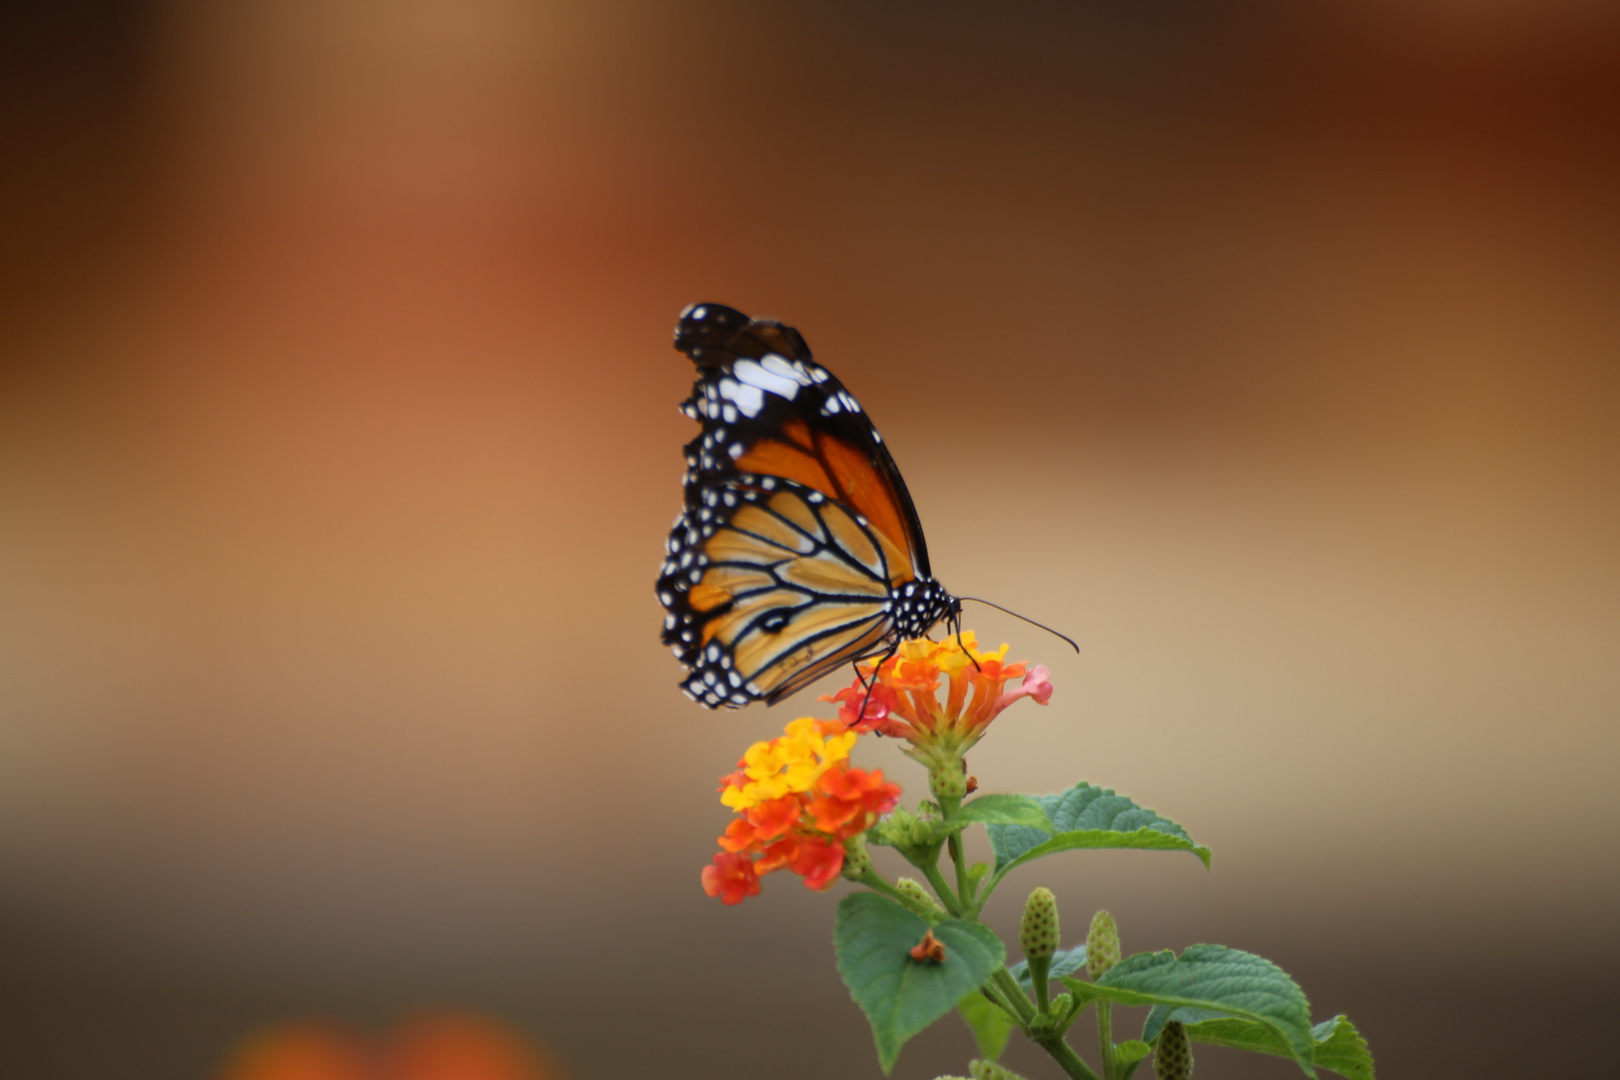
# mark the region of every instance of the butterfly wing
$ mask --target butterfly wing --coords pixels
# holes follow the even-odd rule
[[[907,488],[885,444],[860,404],[827,369],[816,363],[799,332],[771,320],[753,319],[721,304],[699,304],[681,313],[674,344],[694,361],[699,377],[681,411],[702,424],[702,431],[687,447],[686,501],[689,509],[696,507],[703,491],[746,472],[793,480],[855,510],[908,556],[918,575],[931,575],[923,532]]]
[[[736,707],[761,698],[772,704],[844,663],[881,651],[902,626],[909,634],[938,620],[934,605],[949,600],[930,580],[923,534],[905,484],[870,419],[838,380],[816,362],[796,330],[767,320],[754,320],[723,305],[703,304],[686,309],[677,328],[676,346],[694,361],[699,377],[681,410],[703,425],[700,434],[686,448],[685,509],[673,527],[658,592],[668,612],[663,639],[690,670],[683,689],[705,705]],[[922,595],[912,601],[919,577],[927,582]],[[897,609],[896,590],[909,590]]]
[[[909,573],[907,557],[851,510],[796,482],[746,474],[709,490],[700,512],[683,514],[671,539],[670,557],[657,589],[668,610],[664,639],[691,670],[683,685],[690,695],[707,705],[736,707],[761,698],[772,704],[835,667],[878,650],[891,632],[891,576]]]

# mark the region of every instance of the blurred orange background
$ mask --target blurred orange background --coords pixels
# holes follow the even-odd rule
[[[651,587],[678,492],[690,365],[668,345],[681,306],[710,299],[793,323],[877,418],[917,498],[941,581],[1060,627],[1083,653],[982,608],[969,625],[1053,670],[1054,704],[1011,711],[972,760],[987,789],[1049,791],[1086,777],[1183,822],[1216,856],[1079,855],[1012,878],[991,918],[1007,930],[1028,887],[1052,885],[1075,931],[1099,905],[1119,915],[1128,952],[1216,940],[1270,956],[1300,978],[1320,1019],[1345,1011],[1369,1035],[1383,1075],[1576,1075],[1608,1051],[1573,1036],[1615,1006],[1620,665],[1620,15],[1600,3],[850,4],[310,0],[88,4],[20,4],[1,35],[0,552],[0,1070],[9,1077],[209,1077],[244,1033],[308,1014],[381,1029],[419,1006],[450,1005],[498,1016],[554,1050],[573,1076],[877,1076],[866,1027],[831,966],[832,900],[778,877],[741,909],[707,900],[697,878],[728,818],[712,791],[742,749],[814,703],[710,715],[680,695]],[[967,1034],[950,1021],[907,1047],[896,1078],[963,1071]],[[1199,1076],[1285,1077],[1293,1066],[1209,1053]],[[858,751],[915,792],[922,778],[887,745]]]

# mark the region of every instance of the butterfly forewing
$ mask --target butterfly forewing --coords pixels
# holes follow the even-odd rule
[[[753,320],[723,305],[705,304],[688,308],[677,327],[676,346],[696,363],[700,377],[682,411],[703,424],[702,433],[688,445],[687,506],[694,507],[706,487],[744,473],[790,479],[853,508],[897,547],[906,551],[920,575],[930,574],[924,537],[906,486],[887,449],[861,405],[828,370],[815,362],[798,331],[767,320]]]

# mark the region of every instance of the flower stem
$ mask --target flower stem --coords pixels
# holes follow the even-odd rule
[[[976,909],[973,903],[972,888],[969,879],[961,832],[951,834],[948,840],[948,848],[950,857],[954,863],[958,894],[967,917],[972,918],[976,915]]]
[[[984,996],[999,1007],[1016,1023],[1018,1016],[1018,1012],[1016,1008],[997,984],[992,980],[984,984],[980,989]]]
[[[1039,1041],[1039,1045],[1048,1052],[1072,1080],[1102,1080],[1098,1076],[1063,1039],[1059,1034]]]
[[[1104,1000],[1099,1000],[1096,1005],[1097,1025],[1105,1080],[1117,1080],[1117,1069],[1114,1046],[1111,1031],[1111,1015],[1112,1003]]]
[[[1050,979],[1049,972],[1050,956],[1030,956],[1027,962],[1035,994],[1036,1011],[1043,1014],[1050,1013],[1049,988]]]
[[[952,890],[936,865],[920,865],[931,885],[949,913],[953,916],[958,917],[962,915],[962,905],[956,894]]]
[[[1003,966],[991,975],[991,982],[1008,1000],[1012,1012],[1021,1025],[1027,1026],[1036,1014],[1026,995],[1008,970]]]

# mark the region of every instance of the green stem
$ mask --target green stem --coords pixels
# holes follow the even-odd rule
[[[1039,1043],[1054,1059],[1072,1080],[1102,1080],[1097,1075],[1060,1036],[1055,1036]]]
[[[961,832],[952,834],[948,839],[949,854],[955,866],[958,895],[962,902],[963,909],[969,918],[974,918],[977,910],[973,903],[972,889],[969,879]]]
[[[961,903],[944,878],[936,865],[921,865],[917,868],[922,870],[947,910],[951,915],[959,917],[962,913]]]
[[[1018,1015],[1016,1008],[1006,997],[999,986],[993,980],[984,984],[980,989],[984,996],[1000,1008],[1016,1023]]]
[[[1035,994],[1036,1009],[1039,1013],[1046,1014],[1050,1012],[1050,956],[1028,957],[1028,968]]]
[[[1021,1025],[1027,1027],[1036,1014],[1034,1008],[1018,983],[1004,965],[991,975],[991,982],[1007,997],[1012,1012]]]
[[[1098,1000],[1096,1012],[1098,1032],[1105,1080],[1117,1080],[1117,1068],[1114,1045],[1112,1041],[1111,1026],[1111,1002]]]

